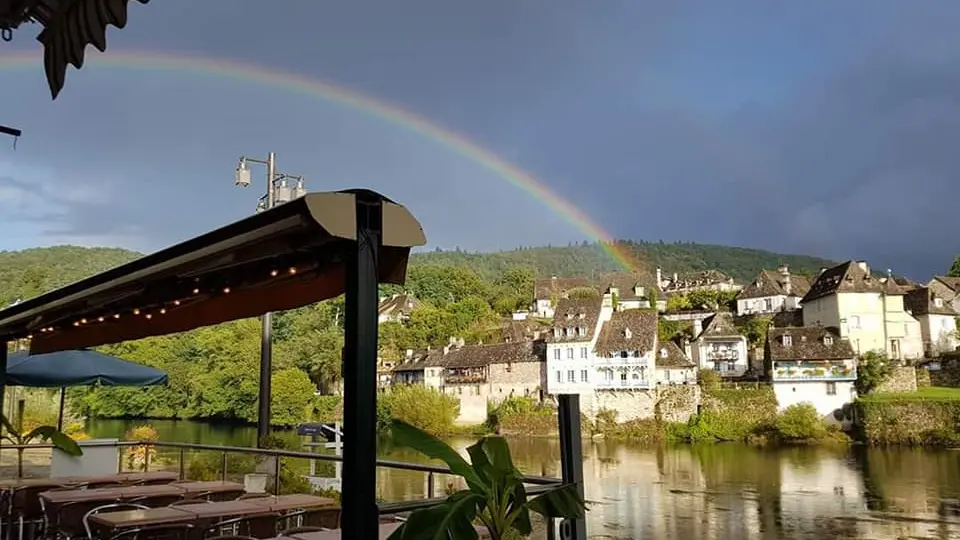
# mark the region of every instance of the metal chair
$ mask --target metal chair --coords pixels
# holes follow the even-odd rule
[[[268,493],[243,493],[235,499],[239,501],[256,499],[269,498],[273,496]]]
[[[190,540],[190,534],[194,527],[190,524],[171,524],[169,525],[155,526],[127,529],[111,536],[109,540]]]
[[[45,505],[39,495],[44,492],[68,489],[62,486],[55,487],[47,486],[23,486],[13,490],[10,496],[11,524],[15,520],[18,525],[18,539],[23,540],[25,527],[33,528],[33,537],[40,536],[45,533],[48,521]]]
[[[331,530],[323,527],[305,526],[301,527],[296,527],[288,529],[282,531],[277,535],[280,537],[288,537],[296,534],[317,532],[321,532]]]
[[[206,499],[200,499],[190,498],[188,499],[181,499],[171,503],[167,506],[173,507],[186,506],[200,504],[209,504],[213,502]]]
[[[298,510],[281,515],[280,520],[283,524],[283,528],[309,527],[321,527],[325,529],[335,529],[339,528],[341,509],[339,506],[326,507]]]
[[[110,511],[139,510],[145,510],[149,508],[144,505],[131,502],[121,502],[102,505],[98,506],[88,511],[83,515],[82,522],[84,530],[88,539],[94,540],[93,533],[90,524],[90,518],[93,516],[103,512]]]
[[[183,499],[180,495],[145,495],[140,497],[130,498],[127,502],[135,503],[144,505],[150,508],[154,508],[168,506]]]
[[[203,539],[221,536],[245,536],[257,538],[272,538],[276,536],[277,522],[280,514],[264,512],[259,514],[228,519],[223,520],[207,527],[204,532]]]

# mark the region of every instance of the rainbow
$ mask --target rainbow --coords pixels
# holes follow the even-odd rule
[[[94,68],[99,65],[131,70],[169,70],[242,81],[318,98],[356,110],[414,132],[435,142],[488,169],[548,207],[602,247],[624,270],[632,272],[636,269],[632,256],[614,242],[614,238],[596,223],[593,219],[532,175],[488,150],[466,137],[401,107],[333,83],[288,72],[269,69],[258,65],[219,58],[209,58],[148,51],[108,50],[105,54],[87,53],[88,64]],[[0,56],[0,69],[42,69],[42,58],[37,52],[19,51]]]

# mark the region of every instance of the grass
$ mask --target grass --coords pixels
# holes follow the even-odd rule
[[[877,402],[906,400],[921,401],[937,401],[941,402],[952,401],[960,401],[960,388],[944,387],[924,387],[915,392],[907,393],[882,393],[865,396],[860,398],[861,400]]]

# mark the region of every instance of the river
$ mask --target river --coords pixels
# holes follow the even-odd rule
[[[960,451],[866,449],[861,447],[839,450],[811,448],[761,449],[735,444],[650,448],[606,441],[584,443],[584,466],[586,497],[592,502],[588,516],[590,538],[621,539],[733,540],[828,539],[886,540],[917,539],[960,539]],[[163,440],[248,446],[256,439],[254,427],[220,426],[198,422],[150,421]],[[509,441],[518,467],[530,474],[559,475],[559,442],[542,439],[518,439]],[[386,501],[422,497],[426,488],[422,474],[384,469],[380,474],[380,494]],[[88,432],[94,437],[117,437],[136,422],[100,420],[89,423]],[[418,456],[406,450],[385,449],[383,458],[407,461],[422,461]],[[470,441],[451,441],[455,447],[464,448]]]

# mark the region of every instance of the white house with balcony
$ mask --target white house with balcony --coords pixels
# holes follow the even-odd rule
[[[890,278],[872,276],[866,261],[848,261],[835,267],[823,270],[817,277],[808,292],[801,301],[804,326],[818,326],[838,328],[840,337],[847,339],[857,355],[872,351],[882,352],[892,359],[910,359],[921,358],[924,354],[920,323],[903,308],[905,291]]]
[[[684,385],[697,383],[697,366],[675,342],[671,341],[658,342],[655,364],[656,374],[656,385]]]
[[[958,345],[957,332],[957,318],[960,314],[943,298],[935,293],[931,287],[917,287],[908,291],[904,299],[905,309],[915,318],[919,321],[925,354],[929,357],[937,357],[942,353],[956,350]]]
[[[698,318],[693,320],[693,332],[695,337],[691,344],[691,352],[692,360],[702,369],[711,369],[715,371],[722,377],[739,377],[745,374],[749,367],[749,363],[747,351],[747,339],[735,325],[733,315],[728,312],[718,312],[701,322]]]
[[[551,394],[573,393],[591,395],[594,388],[594,349],[604,319],[609,319],[613,311],[612,304],[599,298],[589,299],[574,299],[566,298],[559,300],[554,310],[553,326],[546,336],[546,393]]]
[[[612,317],[603,326],[595,346],[596,356],[595,360],[596,380],[594,386],[597,391],[612,390],[647,390],[656,384],[656,365],[655,352],[657,348],[657,329],[658,313],[653,309],[627,309],[612,313]]]
[[[795,327],[791,328],[772,328],[768,331],[766,347],[767,369],[780,409],[801,403],[811,403],[821,415],[828,416],[856,398],[855,382],[857,377],[856,354],[848,341],[840,336],[836,329],[821,327]]]
[[[788,265],[781,265],[776,272],[768,270],[762,270],[754,280],[743,288],[736,297],[737,315],[770,314],[799,308],[801,298],[806,294],[810,286],[809,280],[805,276],[791,275]]]

